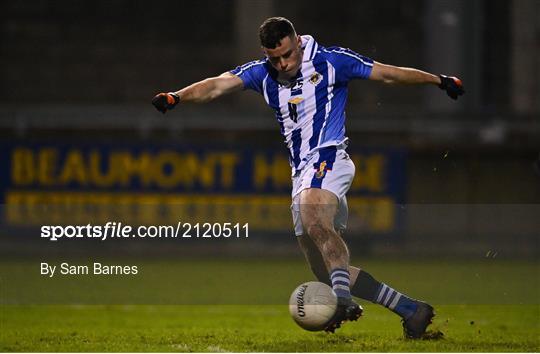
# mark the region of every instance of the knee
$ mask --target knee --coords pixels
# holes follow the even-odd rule
[[[335,233],[335,232],[332,227],[323,224],[318,222],[314,222],[307,225],[306,228],[307,233],[312,240],[322,240],[328,238],[331,234]]]

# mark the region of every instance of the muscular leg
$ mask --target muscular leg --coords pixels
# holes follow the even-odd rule
[[[327,277],[337,297],[337,309],[335,315],[327,325],[326,330],[332,332],[339,328],[342,322],[346,320],[356,321],[361,315],[363,309],[352,300],[350,290],[349,257],[347,246],[341,237],[334,229],[334,220],[338,205],[338,198],[332,193],[322,189],[313,188],[303,190],[300,194],[300,216],[303,229],[308,234],[300,237],[307,237],[320,252],[319,263],[324,264],[324,272],[315,267],[322,278],[324,273],[329,274]]]
[[[302,235],[297,237],[299,245],[305,256],[310,266],[312,271],[318,280],[331,286],[329,275],[326,265],[320,251],[310,237],[306,235]],[[355,284],[356,279],[360,270],[359,268],[349,265],[350,278],[351,284]],[[358,296],[354,292],[353,295]]]
[[[351,290],[351,294],[362,299],[385,306],[404,319],[404,323],[405,335],[410,338],[420,338],[425,331],[433,316],[433,308],[427,304],[413,300],[403,294],[396,291],[387,285],[376,280],[368,273],[364,270],[353,266],[349,266]],[[300,246],[313,272],[319,281],[331,285],[328,271],[322,255],[316,245],[311,239],[305,235],[297,236]]]
[[[358,267],[350,265],[348,269],[350,274],[351,293],[352,295],[372,302],[376,302],[377,295],[379,290],[382,286],[382,284],[373,278],[370,274]],[[300,246],[314,274],[319,281],[331,286],[329,274],[320,251],[311,239],[305,235],[302,235],[297,237]],[[341,232],[339,234],[341,237]]]
[[[382,284],[373,278],[370,274],[358,267],[349,265],[350,281],[351,285],[351,294],[357,297],[373,302],[375,302],[379,290],[382,286]],[[312,271],[318,280],[331,286],[331,284],[328,271],[320,251],[312,240],[307,235],[302,235],[297,237],[300,246],[310,266]]]
[[[303,228],[307,235],[319,250],[327,270],[330,271],[337,268],[344,269],[348,269],[349,257],[349,253],[346,245],[334,228],[334,218],[336,214],[338,205],[338,198],[332,193],[323,189],[311,188],[303,190],[300,194],[300,212]]]

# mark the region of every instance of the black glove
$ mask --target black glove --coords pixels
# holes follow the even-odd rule
[[[152,104],[154,105],[156,109],[164,114],[167,110],[171,110],[172,109],[178,104],[180,100],[179,96],[175,93],[171,92],[167,93],[160,93],[153,98],[152,100]]]
[[[443,74],[439,75],[441,82],[438,87],[443,90],[445,90],[449,97],[457,101],[457,98],[465,93],[461,80],[455,77],[450,77]]]

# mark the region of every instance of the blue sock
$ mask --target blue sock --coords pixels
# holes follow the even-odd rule
[[[338,297],[351,298],[350,287],[350,278],[349,271],[344,269],[337,268],[331,271],[330,278],[332,285],[333,290]]]
[[[388,308],[403,318],[407,319],[414,314],[417,308],[416,302],[412,299],[383,283],[382,282],[374,298],[373,302],[380,304]]]

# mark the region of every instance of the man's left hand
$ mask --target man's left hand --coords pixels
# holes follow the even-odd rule
[[[438,76],[440,77],[441,82],[438,86],[440,89],[445,90],[449,97],[457,101],[457,98],[465,93],[461,80],[456,77],[450,77],[442,74]]]

